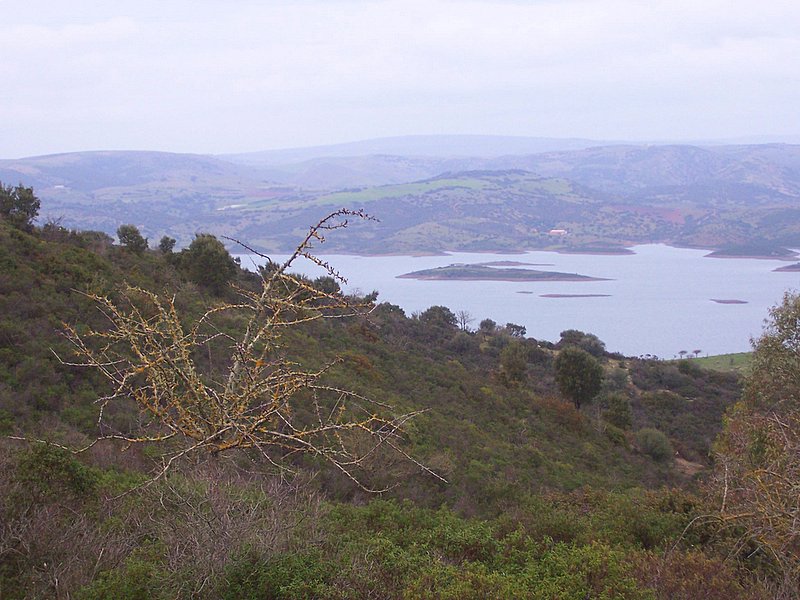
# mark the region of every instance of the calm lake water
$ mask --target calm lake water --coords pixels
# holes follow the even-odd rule
[[[682,350],[709,355],[750,350],[750,337],[760,334],[768,308],[780,302],[786,289],[800,289],[800,273],[776,273],[773,269],[790,263],[771,260],[706,258],[707,251],[675,248],[662,245],[643,245],[632,248],[636,254],[617,256],[570,255],[539,251],[512,255],[468,253],[418,257],[400,256],[367,257],[346,255],[324,256],[348,280],[347,291],[379,291],[379,300],[397,304],[410,315],[434,305],[445,305],[455,312],[466,309],[474,318],[473,329],[486,317],[502,324],[511,322],[526,326],[528,336],[556,342],[564,329],[577,329],[596,334],[610,350],[629,355],[653,354],[670,359]],[[459,263],[485,263],[505,260],[549,265],[529,268],[567,272],[609,279],[609,281],[565,282],[427,281],[396,278],[408,272]],[[315,265],[297,263],[295,270],[315,277],[321,273]],[[544,294],[604,294],[608,297],[546,298]],[[242,266],[252,268],[253,257],[242,255]],[[741,300],[747,304],[720,304],[711,300]]]

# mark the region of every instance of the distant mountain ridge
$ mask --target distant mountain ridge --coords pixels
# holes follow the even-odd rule
[[[62,185],[81,190],[93,190],[109,187],[126,187],[185,177],[202,177],[207,180],[229,177],[247,180],[253,177],[252,170],[211,156],[144,151],[91,151],[85,152],[56,154],[11,160],[0,160],[0,180],[11,181],[15,176],[28,178],[39,187]]]
[[[549,138],[514,136],[471,135],[411,135],[371,139],[353,142],[310,147],[303,147],[255,152],[220,155],[223,159],[238,163],[261,166],[270,166],[302,162],[322,158],[338,158],[377,155],[450,158],[480,157],[487,158],[515,154],[529,154],[552,151],[573,150],[596,146],[613,144],[618,142],[571,138]]]
[[[42,219],[61,219],[65,226],[103,230],[113,234],[120,223],[135,223],[153,240],[167,233],[185,245],[198,230],[240,238],[272,251],[289,248],[303,229],[332,207],[366,208],[380,218],[382,223],[350,234],[335,250],[364,253],[463,250],[514,250],[545,247],[577,248],[651,242],[675,243],[716,248],[754,243],[800,246],[800,146],[783,144],[708,146],[621,144],[492,156],[446,156],[458,141],[467,150],[482,146],[485,150],[550,143],[536,138],[443,137],[439,156],[384,154],[303,158],[331,147],[295,154],[297,162],[258,166],[216,156],[151,152],[85,152],[0,161],[0,182],[33,186],[42,200]],[[386,139],[338,147],[338,151],[367,150],[397,143],[421,151],[433,143],[433,137]],[[569,232],[559,240],[545,234],[551,228]],[[563,144],[582,146],[589,140],[565,140]]]

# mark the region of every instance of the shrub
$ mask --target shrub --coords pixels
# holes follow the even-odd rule
[[[636,441],[641,451],[657,461],[664,461],[671,457],[673,453],[672,445],[666,435],[656,429],[650,428],[646,428],[639,430],[636,434]]]
[[[315,551],[288,554],[280,554],[267,561],[250,558],[234,559],[228,567],[217,591],[218,597],[224,600],[255,600],[265,598],[307,598],[330,597],[334,594],[325,581],[331,579],[335,571],[334,565]]]
[[[608,439],[615,445],[624,447],[628,447],[627,437],[626,439],[625,433],[622,429],[610,423],[608,423],[605,428],[605,434]]]
[[[603,414],[603,418],[610,424],[622,430],[627,430],[631,428],[632,422],[632,416],[630,404],[626,396],[619,394],[611,394],[605,399],[606,409]]]
[[[55,446],[43,444],[39,444],[22,453],[17,463],[16,476],[24,490],[34,498],[40,499],[49,498],[63,498],[64,494],[77,497],[86,496],[94,490],[97,484],[97,476],[95,472],[77,460],[67,451]]]

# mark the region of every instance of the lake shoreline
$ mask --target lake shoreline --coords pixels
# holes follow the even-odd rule
[[[531,279],[508,277],[481,277],[459,276],[453,277],[432,275],[428,276],[423,275],[419,276],[411,273],[396,276],[397,279],[411,279],[423,281],[470,281],[499,282],[538,283],[563,282],[588,282],[613,281],[613,279],[578,275],[547,278],[529,278]]]
[[[637,254],[636,248],[640,246],[662,246],[675,249],[700,251],[707,252],[702,258],[739,259],[772,260],[785,262],[797,261],[799,254],[781,256],[733,254],[723,253],[722,249],[708,246],[696,246],[681,244],[673,244],[662,242],[642,242],[624,246],[617,250],[593,250],[589,249],[585,250],[551,246],[540,248],[533,248],[510,250],[497,249],[489,250],[462,250],[454,249],[435,251],[397,252],[375,253],[359,253],[342,251],[322,252],[315,253],[318,257],[331,256],[341,256],[371,258],[390,257],[407,257],[412,258],[449,256],[461,254],[515,255],[522,256],[530,253],[543,252],[561,255],[582,256],[632,256]],[[287,254],[285,253],[275,252],[275,254]]]
[[[677,248],[663,244],[634,246],[635,256],[575,256],[546,251],[502,256],[488,253],[460,253],[455,256],[415,258],[406,255],[374,257],[329,255],[324,258],[348,278],[343,288],[349,293],[379,291],[379,300],[395,304],[408,314],[420,313],[435,305],[467,311],[477,319],[490,318],[499,323],[514,322],[526,327],[529,335],[537,339],[556,340],[562,330],[577,329],[594,333],[611,349],[633,356],[647,353],[670,357],[683,347],[702,348],[711,355],[748,350],[751,338],[758,335],[768,309],[781,299],[786,290],[798,287],[798,273],[775,273],[771,270],[787,264],[780,261],[747,260],[709,261],[700,249]],[[499,263],[502,268],[521,263],[553,263],[552,272],[584,274],[588,279],[573,281],[524,282],[516,275],[501,281],[486,281],[485,272],[466,273],[481,276],[461,281],[396,278],[406,273],[456,264],[466,267],[483,263]],[[296,271],[314,279],[325,272],[306,260],[295,263]],[[577,295],[609,294],[614,301]],[[745,300],[746,304],[719,303],[710,300]],[[562,298],[539,297],[546,294],[570,295]]]

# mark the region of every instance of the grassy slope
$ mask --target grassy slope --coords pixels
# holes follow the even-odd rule
[[[553,351],[527,339],[529,357],[525,382],[512,385],[504,383],[501,353],[513,340],[503,329],[491,334],[466,333],[449,324],[409,317],[390,305],[380,305],[367,322],[321,321],[291,332],[289,352],[304,363],[319,364],[338,355],[346,360],[330,375],[335,383],[408,410],[427,409],[427,413],[412,425],[411,443],[429,459],[441,462],[457,484],[443,495],[452,498],[471,486],[470,481],[482,481],[472,497],[493,505],[487,481],[508,489],[571,489],[585,483],[613,486],[678,481],[668,464],[657,464],[631,447],[631,440],[610,440],[594,412],[583,414],[559,400],[552,369]],[[5,376],[0,392],[0,409],[22,429],[70,414],[67,425],[92,436],[92,397],[103,392],[99,382],[83,371],[59,365],[51,349],[66,357],[69,351],[59,333],[60,322],[96,321],[100,317],[80,291],[112,292],[123,281],[156,290],[177,290],[178,301],[189,314],[199,314],[207,298],[154,252],[138,257],[120,248],[101,245],[98,253],[88,247],[87,237],[61,232],[52,241],[4,228],[0,232],[0,282],[3,286],[0,328],[0,367]],[[654,421],[639,401],[645,393],[666,390],[694,399],[705,394],[714,401],[693,417],[701,403],[687,403],[681,419],[709,420],[703,438],[713,437],[725,405],[736,397],[736,378],[709,381],[701,369],[677,369],[666,364],[635,361],[606,364],[617,391],[628,396],[643,428]],[[407,484],[424,486],[426,496],[434,492],[429,482],[414,477]],[[702,460],[702,448],[696,447],[693,458]],[[676,428],[676,444],[687,446]],[[251,285],[242,273],[240,284]]]
[[[123,504],[104,502],[153,466],[149,453],[105,451],[93,456],[90,467],[46,453],[1,454],[0,517],[19,525],[26,551],[11,555],[0,549],[0,595],[15,599],[25,587],[50,595],[49,571],[34,565],[57,565],[62,586],[92,584],[83,597],[187,597],[198,581],[210,581],[198,597],[264,597],[272,588],[274,597],[356,597],[371,590],[385,597],[530,597],[547,580],[551,596],[582,597],[607,589],[615,597],[647,597],[647,573],[659,559],[647,553],[679,535],[694,510],[694,501],[666,493],[643,493],[636,488],[688,483],[671,461],[657,462],[636,449],[634,435],[608,427],[592,408],[582,413],[558,399],[551,370],[555,350],[526,340],[530,353],[525,382],[505,384],[500,352],[514,340],[501,330],[491,334],[467,334],[426,314],[412,320],[390,305],[381,305],[367,322],[317,322],[291,333],[291,355],[311,366],[337,355],[344,359],[328,381],[393,404],[398,410],[427,409],[408,429],[408,450],[451,480],[445,486],[393,456],[375,456],[371,484],[398,483],[388,495],[414,504],[370,503],[362,508],[344,505],[306,520],[316,510],[312,489],[331,499],[361,503],[371,500],[343,478],[313,461],[295,465],[320,472],[301,492],[292,492],[228,461],[212,462]],[[93,399],[105,390],[99,380],[57,363],[49,349],[66,352],[58,332],[60,321],[83,322],[98,316],[78,290],[110,292],[124,280],[158,290],[177,291],[178,306],[195,316],[210,298],[154,253],[139,258],[89,235],[50,229],[48,239],[11,230],[0,221],[0,370],[0,425],[4,433],[29,432],[75,443],[94,434]],[[722,410],[736,396],[736,380],[664,364],[606,358],[611,389],[630,397],[635,427],[657,426],[668,432],[679,451],[696,461],[719,426]],[[651,395],[672,389],[670,412],[665,415]],[[198,540],[191,550],[175,555],[181,539]],[[700,564],[724,570],[711,553]],[[723,585],[738,587],[738,576],[730,572]],[[26,525],[28,514],[37,514],[37,530]],[[34,506],[36,513],[18,512],[20,506]],[[280,524],[296,521],[286,533]],[[252,285],[244,273],[239,284]],[[575,569],[589,569],[576,578]]]
[[[710,370],[723,371],[725,372],[730,371],[743,374],[748,372],[752,356],[752,352],[742,352],[704,357],[693,359],[701,368]]]

